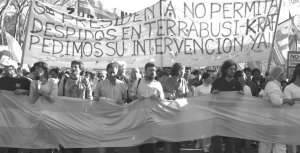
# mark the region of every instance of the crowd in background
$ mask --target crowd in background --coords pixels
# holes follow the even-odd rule
[[[22,70],[15,62],[11,61],[2,63],[5,69],[1,69],[0,90],[6,90],[13,91],[17,94],[21,94],[28,95],[28,102],[34,105],[40,97],[45,99],[50,102],[55,102],[53,96],[60,96],[73,97],[100,101],[102,97],[114,100],[116,104],[122,105],[138,99],[148,98],[173,100],[179,98],[195,96],[199,96],[207,94],[217,94],[223,91],[235,91],[240,94],[268,99],[275,105],[281,105],[285,104],[294,105],[295,98],[299,98],[300,86],[299,82],[300,78],[300,64],[297,65],[292,79],[287,81],[284,77],[286,72],[280,67],[275,67],[268,73],[266,73],[264,77],[259,69],[251,69],[247,67],[241,70],[238,70],[237,64],[230,60],[224,62],[220,67],[219,71],[204,69],[198,69],[187,67],[179,63],[175,63],[172,67],[159,68],[153,63],[147,63],[144,68],[144,73],[138,68],[127,69],[126,63],[120,62],[113,62],[108,64],[106,70],[94,72],[84,70],[84,64],[80,61],[75,60],[70,63],[70,68],[66,69],[54,68],[49,68],[46,62],[36,62],[30,69],[30,71]],[[225,144],[224,153],[231,153],[233,152],[242,153],[245,147],[245,141],[250,141],[252,146],[257,146],[260,153],[270,153],[271,149],[275,153],[281,153],[285,152],[285,145],[279,144],[272,144],[241,139],[228,137],[216,136],[197,141],[195,148],[203,147],[204,152],[219,153],[223,150],[221,144]],[[140,153],[152,153],[161,149],[167,152],[176,153],[180,152],[180,142],[174,142],[170,143],[165,142],[156,144],[144,144],[139,146]],[[68,149],[62,149],[61,152],[67,152],[80,153],[82,149],[76,148],[70,148]],[[105,152],[106,148],[99,148],[99,152]],[[10,152],[16,152],[18,149],[10,149]],[[127,75],[126,71],[130,71]]]

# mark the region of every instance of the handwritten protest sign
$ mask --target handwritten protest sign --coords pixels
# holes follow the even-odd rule
[[[31,64],[42,59],[51,65],[69,66],[71,61],[75,59],[79,59],[83,61],[86,67],[99,68],[105,68],[108,62],[119,60],[125,61],[129,67],[142,67],[148,62],[154,62],[158,66],[170,66],[175,62],[180,62],[187,66],[202,66],[217,65],[227,59],[232,59],[238,62],[242,62],[264,60],[268,58],[271,48],[279,10],[279,0],[247,1],[245,2],[224,0],[217,2],[189,0],[190,1],[160,1],[154,5],[124,18],[118,18],[114,20],[104,19],[101,20],[84,18],[68,15],[55,10],[43,3],[35,1],[32,6],[28,31],[26,41],[24,63]]]

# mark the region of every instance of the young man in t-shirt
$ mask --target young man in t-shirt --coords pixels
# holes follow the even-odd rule
[[[216,79],[213,83],[212,86],[211,93],[216,94],[223,91],[236,91],[241,94],[245,94],[243,92],[243,87],[241,83],[238,80],[234,79],[234,75],[236,71],[237,67],[236,63],[230,60],[226,60],[221,67],[221,77]],[[225,149],[224,153],[231,153],[233,152],[233,148],[235,148],[236,153],[241,153],[242,149],[242,140],[240,139],[228,137],[214,136],[211,141],[210,151],[213,153],[220,153],[224,151],[222,151],[221,142],[222,137],[225,144]]]

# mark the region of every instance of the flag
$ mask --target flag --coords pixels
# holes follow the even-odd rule
[[[291,18],[291,27],[290,34],[288,38],[289,38],[289,51],[297,51],[298,41],[299,39],[300,41],[300,32],[297,28],[294,21],[295,17],[295,16]],[[291,17],[291,15],[289,16]]]
[[[5,32],[8,46],[10,52],[13,59],[14,60],[18,62],[19,63],[21,63],[22,53],[23,55],[22,49],[17,40],[9,34],[10,33]]]
[[[275,37],[273,52],[274,51],[273,57],[272,57],[276,65],[285,65],[287,59],[287,55],[288,51],[296,51],[297,41],[300,37],[299,30],[297,30],[297,29],[294,22],[294,17],[289,16],[291,17],[287,20],[283,22],[278,25]]]

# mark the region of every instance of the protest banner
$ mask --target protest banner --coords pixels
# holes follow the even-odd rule
[[[287,72],[286,72],[288,80],[289,79],[291,79],[296,66],[296,65],[300,63],[300,52],[294,51],[290,51],[288,52],[287,67]]]
[[[299,102],[293,106],[285,105],[279,107],[273,105],[269,102],[256,97],[240,95],[232,92],[226,92],[215,95],[207,95],[199,97],[193,97],[176,101],[156,101],[150,98],[133,102],[125,105],[117,105],[108,100],[103,99],[102,101],[98,102],[75,98],[61,97],[57,97],[53,103],[41,98],[34,104],[29,104],[25,95],[15,95],[13,92],[3,91],[0,94],[0,131],[1,135],[0,142],[0,147],[27,148],[37,149],[46,148],[55,148],[60,144],[66,148],[85,148],[108,147],[118,147],[133,146],[148,142],[155,142],[160,140],[167,141],[185,141],[198,139],[217,135],[241,138],[266,142],[286,144],[298,144],[300,141]]]
[[[164,1],[160,1],[154,5],[126,17],[113,20],[107,19],[100,20],[83,18],[62,13],[54,9],[43,3],[36,1],[32,2],[32,6],[26,40],[24,63],[31,64],[42,59],[51,65],[69,66],[71,60],[79,59],[84,62],[86,67],[96,68],[105,68],[108,62],[119,60],[125,61],[129,67],[142,67],[148,62],[154,62],[158,66],[170,66],[175,62],[180,62],[187,66],[202,66],[217,65],[225,60],[230,59],[240,62],[257,61],[264,60],[269,57],[279,13],[280,0],[246,1],[242,2],[238,1],[226,0],[211,2],[208,0],[199,1],[195,0],[183,1],[174,1],[168,0]]]

